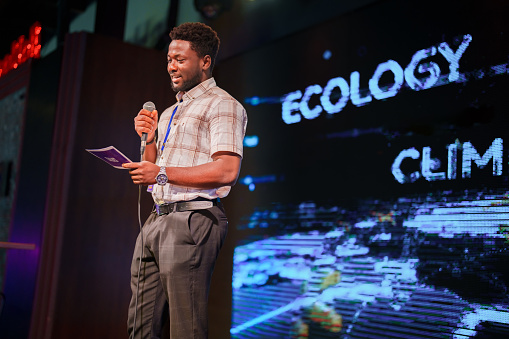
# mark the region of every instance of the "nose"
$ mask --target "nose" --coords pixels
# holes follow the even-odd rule
[[[176,60],[171,60],[173,61],[168,62],[168,71],[171,72],[176,71],[177,69],[177,65]]]

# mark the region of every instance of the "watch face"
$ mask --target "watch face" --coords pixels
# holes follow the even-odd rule
[[[164,174],[159,174],[156,176],[156,180],[157,184],[161,185],[165,185],[167,183],[168,179],[166,175]]]

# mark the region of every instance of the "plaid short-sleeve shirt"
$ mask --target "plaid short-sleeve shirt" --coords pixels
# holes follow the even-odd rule
[[[177,103],[164,111],[161,115],[158,125],[158,152],[156,164],[160,166],[173,167],[192,167],[213,161],[212,154],[221,151],[228,151],[243,156],[243,143],[247,122],[247,115],[243,106],[229,94],[217,86],[214,78],[210,78],[184,93],[177,93]],[[199,197],[211,199],[224,197],[230,192],[231,186],[220,187],[213,189],[199,189],[168,184],[162,186],[155,184],[152,193],[155,202],[160,204],[165,202],[186,201]],[[162,153],[161,151],[173,111],[177,107],[172,121],[170,131]]]

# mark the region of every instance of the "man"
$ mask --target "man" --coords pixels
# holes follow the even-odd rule
[[[219,198],[225,197],[238,178],[243,152],[243,142],[247,121],[246,112],[240,103],[216,85],[212,72],[219,46],[219,40],[215,31],[202,23],[185,23],[173,29],[170,34],[172,40],[169,46],[167,70],[171,78],[171,86],[176,93],[177,103],[163,112],[158,123],[157,111],[141,110],[135,118],[135,129],[138,134],[147,133],[147,145],[142,162],[122,165],[129,169],[133,182],[138,185],[153,185],[152,195],[155,202],[155,208],[145,223],[136,243],[131,270],[131,285],[133,296],[130,303],[128,320],[129,334],[135,338],[160,338],[165,320],[169,319],[169,330],[171,339],[207,338],[207,306],[210,281],[216,259],[227,233],[227,220]],[[142,255],[135,329],[134,322],[140,251]]]

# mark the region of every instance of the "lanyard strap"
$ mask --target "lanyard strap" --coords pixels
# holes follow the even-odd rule
[[[161,148],[161,153],[164,150],[165,144],[169,135],[170,130],[171,128],[171,124],[174,116],[177,110],[178,106],[178,104],[174,109],[171,116],[167,129],[167,132]]]
[[[165,144],[169,135],[170,130],[171,128],[171,124],[174,116],[177,110],[178,106],[178,104],[174,109],[171,116],[168,126],[167,131],[163,144],[161,148],[161,155],[162,157],[162,152],[164,149]],[[149,185],[147,189],[147,192],[152,193],[154,188],[154,185]]]

